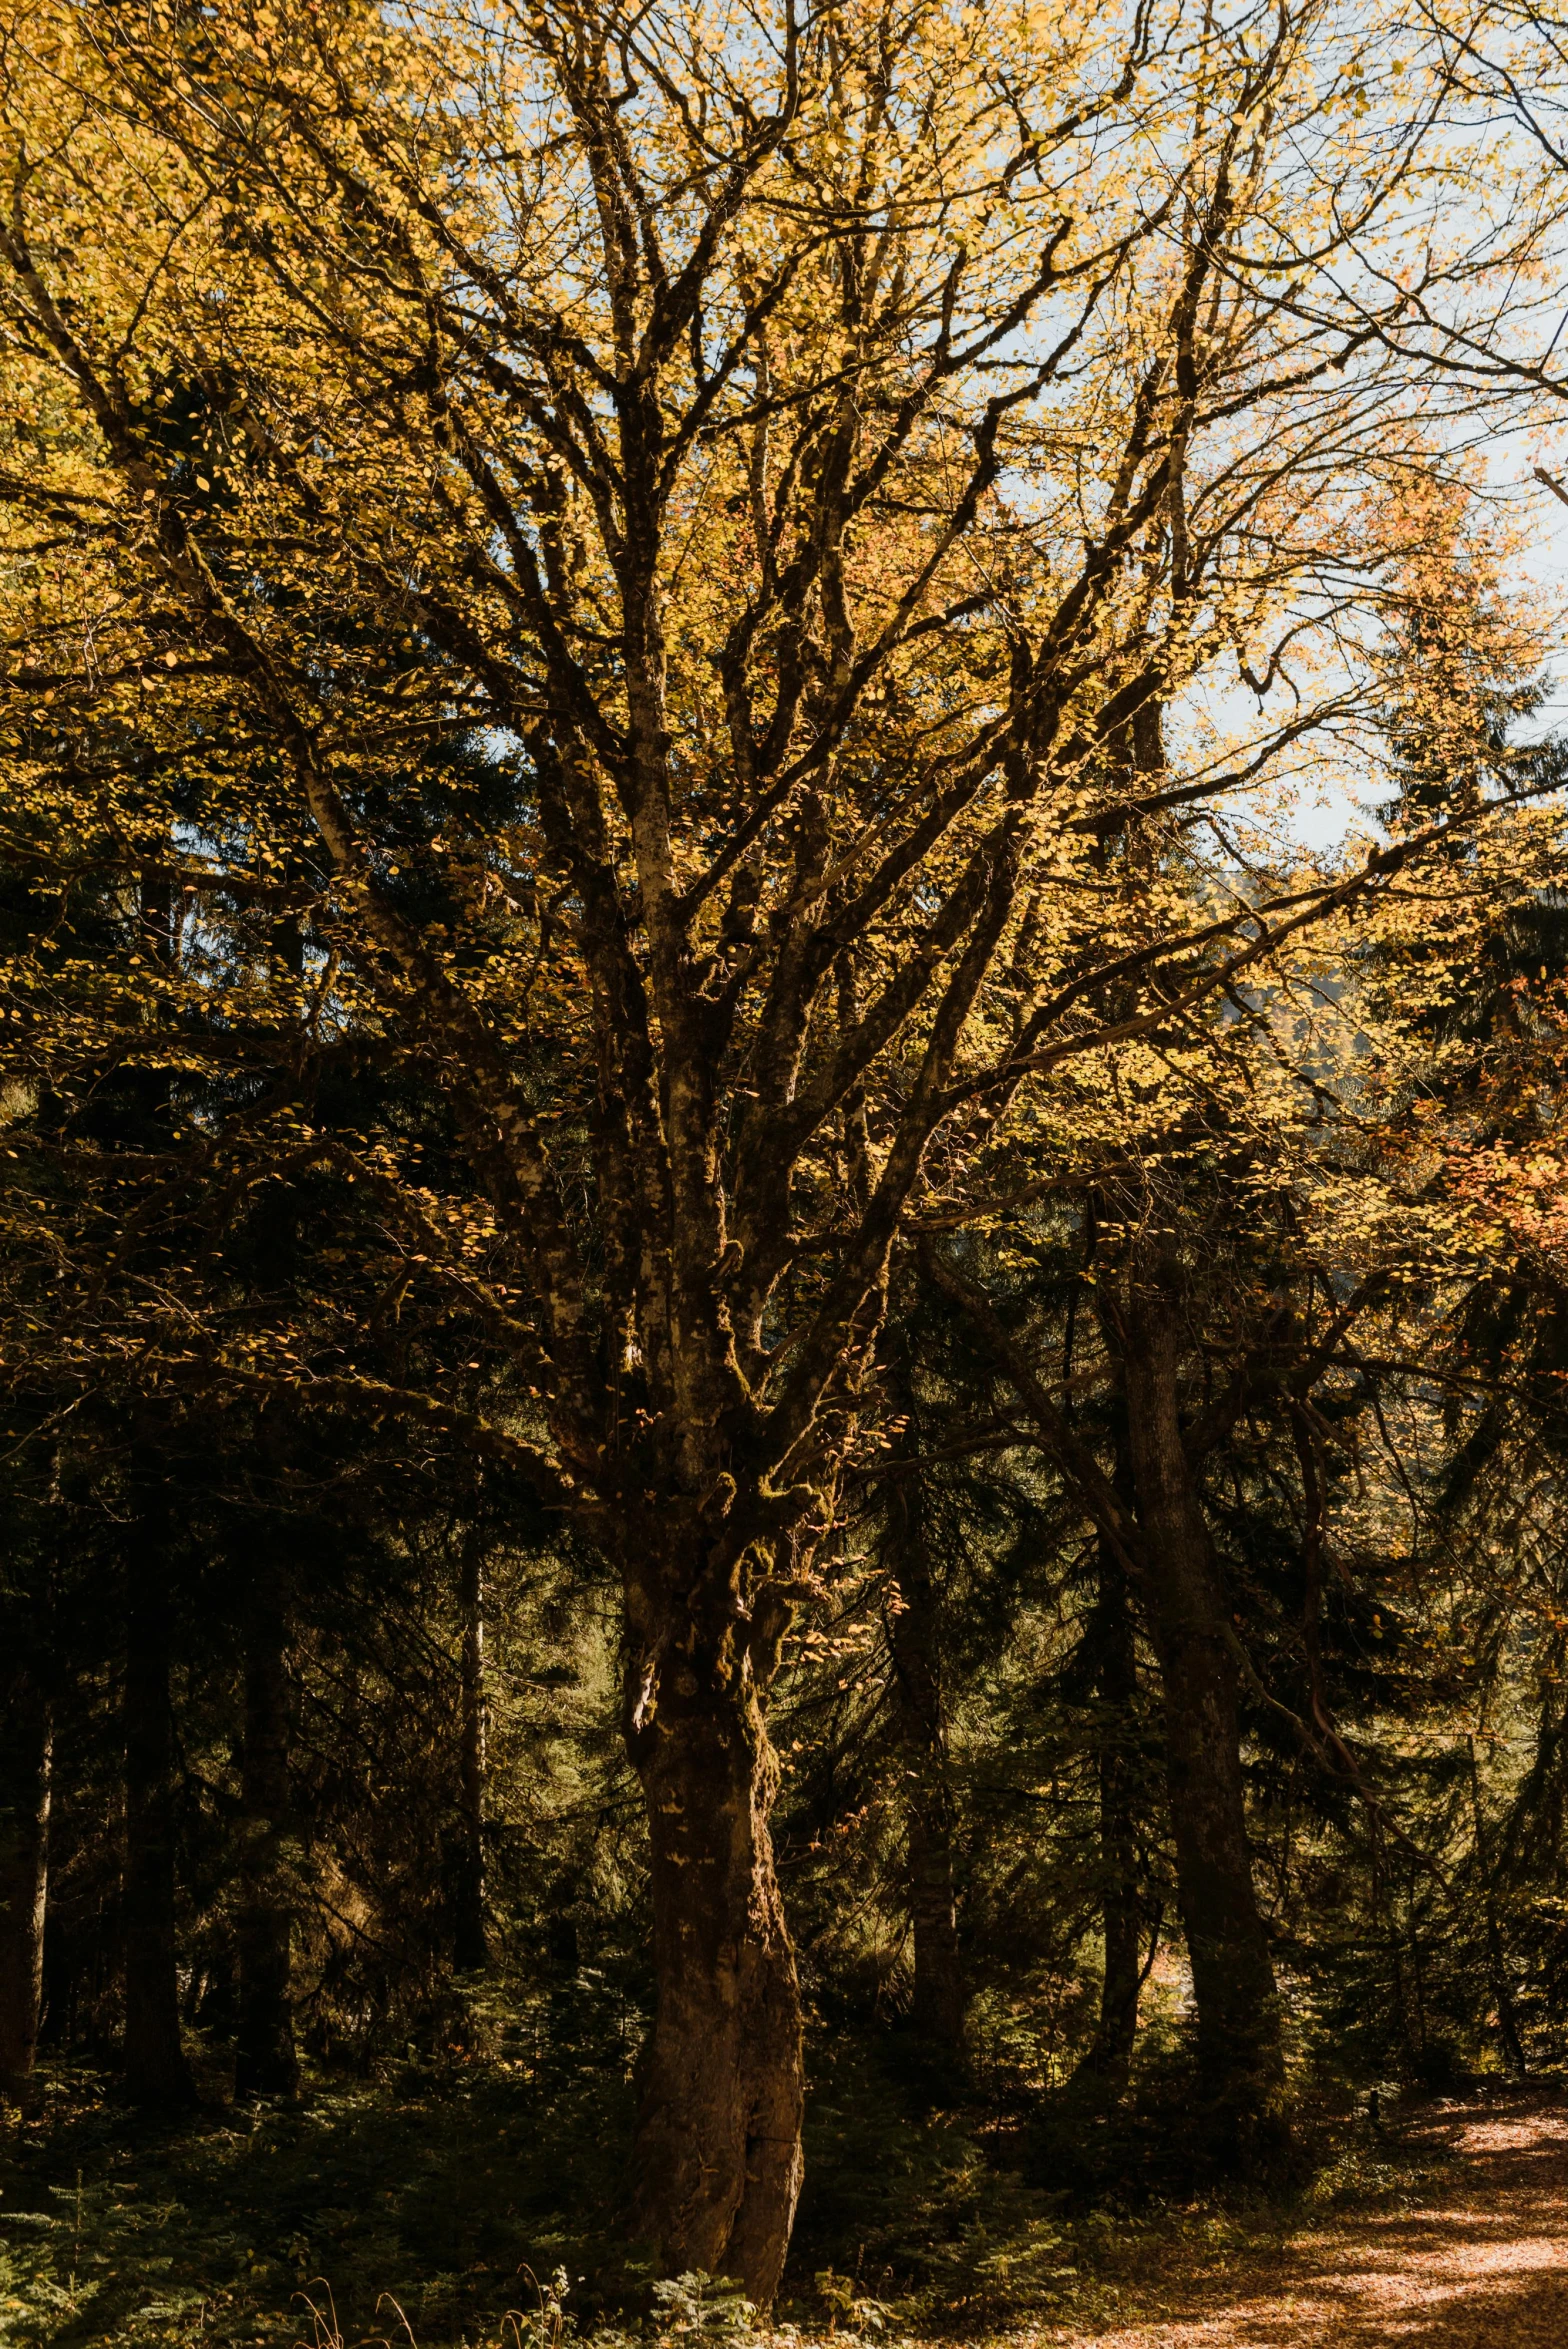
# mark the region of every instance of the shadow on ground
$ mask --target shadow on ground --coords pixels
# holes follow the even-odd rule
[[[1095,2341],[1103,2349],[1367,2349],[1386,2342],[1402,2349],[1550,2349],[1568,2342],[1568,2107],[1556,2092],[1502,2092],[1416,2113],[1398,2132],[1405,2158],[1440,2165],[1421,2208],[1347,2212],[1304,2224],[1266,2252],[1252,2250],[1193,2269],[1127,2279],[1141,2316],[1133,2323],[1099,2320],[1049,2328],[1040,2338],[1055,2342]]]

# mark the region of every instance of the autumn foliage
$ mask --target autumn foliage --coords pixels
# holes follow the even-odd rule
[[[1034,1545],[1030,1605],[1072,1620],[1100,1824],[1072,1947],[1099,1935],[1102,1998],[1079,2081],[1126,2098],[1147,1967],[1180,1921],[1204,2158],[1294,2177],[1287,1883],[1263,1885],[1269,1769],[1311,1782],[1322,1831],[1420,1855],[1397,1738],[1430,1697],[1470,1753],[1488,1980],[1507,2062],[1526,2061],[1474,1748],[1499,1674],[1523,1705],[1519,1585],[1486,1581],[1487,1638],[1430,1686],[1368,1662],[1391,1559],[1409,1580],[1409,1634],[1523,1469],[1550,1519],[1562,1257],[1561,755],[1541,719],[1551,616],[1519,591],[1562,393],[1548,331],[1565,181],[1520,93],[1536,32],[1505,14],[1402,7],[779,5],[32,5],[0,11],[0,520],[6,1377],[20,1526],[3,2064],[26,2075],[38,2023],[51,1739],[71,1644],[51,1609],[61,1541],[98,1561],[121,1640],[127,1782],[123,2029],[138,2094],[191,2094],[176,1991],[181,1623],[223,1619],[239,1677],[234,1928],[241,2091],[294,2093],[294,1968],[309,1895],[289,1862],[294,1708],[341,1557],[414,1560],[437,1516],[459,1579],[457,1944],[485,1964],[485,1559],[530,1554],[614,1589],[612,1725],[640,1802],[653,1985],[629,2226],[663,2263],[777,2295],[802,2178],[803,1994],[771,1824],[786,1787],[774,1722],[878,1621],[909,1815],[903,1874],[916,2023],[960,2077],[971,2053],[964,1805],[953,1784],[954,1690],[1007,1645],[1003,1519]],[[955,1462],[985,1462],[1013,1497],[979,1512]],[[938,1549],[971,1559],[962,1634]],[[330,1636],[360,1639],[367,1583]]]

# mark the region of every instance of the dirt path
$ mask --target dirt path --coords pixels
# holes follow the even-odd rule
[[[1037,2340],[1067,2345],[1092,2341],[1097,2349],[1369,2349],[1384,2342],[1404,2349],[1568,2349],[1568,2102],[1523,2093],[1438,2110],[1407,2133],[1407,2143],[1458,2158],[1418,2209],[1339,2215],[1290,2238],[1275,2254],[1240,2257],[1225,2271],[1139,2296],[1162,2307],[1162,2315],[1127,2327],[1045,2331]]]

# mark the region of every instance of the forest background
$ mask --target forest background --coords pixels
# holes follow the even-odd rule
[[[351,2330],[395,2289],[425,2343],[491,2329],[536,2274],[526,2328],[731,2330],[785,2300],[841,2328],[976,2322],[1071,2295],[1082,2243],[1192,2193],[1313,2192],[1384,2096],[1560,2067],[1568,2025],[1563,1058],[1568,1022],[1561,747],[1545,726],[1560,622],[1530,565],[1561,482],[1564,30],[1523,5],[672,6],[46,5],[0,8],[0,479],[5,1545],[0,1567],[0,2022],[9,2326],[18,2340],[291,2338],[290,2293],[328,2278]]]

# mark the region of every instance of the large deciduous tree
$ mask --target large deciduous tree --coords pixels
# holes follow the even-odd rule
[[[776,2290],[801,2177],[800,1995],[767,1832],[776,1776],[764,1709],[792,1609],[816,1590],[843,1470],[863,1441],[891,1246],[925,1211],[982,1212],[998,1142],[1063,1068],[1256,970],[1327,901],[1321,888],[1206,907],[1104,889],[1095,844],[1139,821],[1189,820],[1355,703],[1354,662],[1315,676],[1305,654],[1409,547],[1409,484],[1443,467],[1394,330],[1438,278],[1461,288],[1481,263],[1418,222],[1419,270],[1357,253],[1399,210],[1436,99],[1391,103],[1402,21],[1327,7],[1062,11],[774,0],[624,14],[612,5],[155,5],[6,9],[0,250],[12,439],[4,468],[18,852],[59,904],[62,952],[79,893],[121,902],[128,938],[111,985],[34,952],[18,975],[20,1077],[60,1122],[104,1060],[251,1072],[169,1136],[169,1184],[232,1185],[329,1053],[350,1052],[444,1095],[473,1185],[469,1209],[442,1213],[394,1134],[293,1138],[371,1195],[410,1281],[444,1283],[511,1361],[508,1400],[481,1420],[443,1391],[385,1395],[507,1460],[618,1564],[625,1598],[625,1742],[646,1794],[658,1997],[641,2120],[642,2214],[665,2259]],[[335,1401],[357,1376],[342,1318],[266,1347],[207,1329],[206,1375]],[[1251,679],[1263,715],[1243,754],[1129,762],[1125,742],[1209,675]],[[1372,891],[1420,850],[1402,841],[1341,887]],[[509,798],[467,781],[454,747],[513,775]]]

